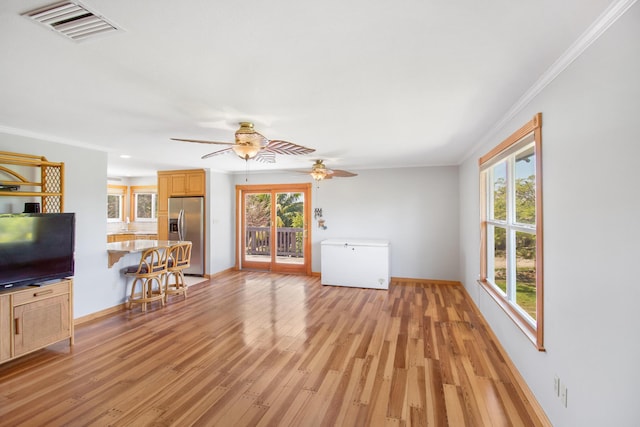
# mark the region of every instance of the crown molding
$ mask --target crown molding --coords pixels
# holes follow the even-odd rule
[[[612,25],[622,16],[626,13],[629,8],[635,4],[637,0],[617,0],[610,5],[587,29],[540,77],[516,102],[499,121],[495,123],[492,127],[468,153],[459,164],[463,163],[480,148],[501,129],[574,61]]]

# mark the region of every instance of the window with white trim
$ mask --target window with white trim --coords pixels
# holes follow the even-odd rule
[[[127,186],[108,185],[107,204],[107,222],[124,222],[124,201],[125,201],[124,197],[127,190]]]
[[[541,147],[541,113],[480,159],[481,207],[481,269],[480,282],[490,294],[536,345],[538,349],[543,350],[543,333],[542,228],[542,205],[540,151]]]
[[[131,201],[132,216],[136,222],[153,222],[157,221],[157,212],[158,208],[157,197],[157,186],[132,186],[131,189],[132,194]]]

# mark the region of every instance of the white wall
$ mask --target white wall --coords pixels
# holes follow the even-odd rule
[[[208,174],[207,198],[209,202],[208,208],[207,239],[208,244],[207,271],[211,275],[233,267],[235,263],[234,251],[235,245],[234,235],[235,211],[235,193],[232,175],[212,172]]]
[[[388,239],[391,243],[391,276],[402,277],[449,280],[459,280],[458,167],[431,167],[426,168],[415,168],[364,170],[357,171],[358,176],[350,178],[337,178],[321,182],[318,189],[313,183],[312,208],[322,207],[327,230],[319,229],[314,221],[311,232],[312,240],[312,271],[320,273],[320,241],[329,238],[359,238]],[[303,174],[302,178],[290,173],[273,174],[249,174],[247,183],[244,174],[236,175],[236,185],[272,183],[311,182],[310,178]]]
[[[637,390],[640,383],[640,324],[636,315],[640,301],[640,287],[634,267],[640,259],[640,195],[637,172],[640,153],[637,122],[640,115],[640,5],[636,4],[496,135],[493,141],[477,151],[460,167],[460,241],[463,282],[555,426],[637,426],[640,421],[640,407],[637,402]],[[478,285],[479,234],[478,177],[477,158],[533,117],[536,112],[543,113],[542,142],[544,212],[545,352],[538,352]],[[568,388],[568,407],[564,409],[554,394],[553,378],[556,373]]]

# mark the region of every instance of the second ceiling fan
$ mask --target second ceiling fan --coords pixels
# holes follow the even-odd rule
[[[269,140],[261,134],[254,130],[254,125],[250,122],[239,122],[240,127],[235,133],[235,143],[190,139],[171,138],[172,140],[208,144],[228,145],[229,147],[202,156],[203,159],[229,152],[233,152],[241,158],[247,161],[251,159],[265,163],[275,163],[275,154],[296,155],[309,154],[316,150],[309,148],[283,140]]]
[[[327,179],[331,179],[334,177],[352,177],[358,174],[343,170],[331,169],[326,167],[322,160],[316,160],[312,167],[310,171],[304,171],[312,176],[314,180],[319,181]]]

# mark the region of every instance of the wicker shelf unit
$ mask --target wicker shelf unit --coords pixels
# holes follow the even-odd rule
[[[59,213],[64,212],[64,163],[47,161],[46,157],[0,151],[0,196],[17,197],[41,197],[42,213]],[[32,181],[21,174],[22,170],[16,172],[16,167],[30,167],[39,168],[40,182]],[[29,190],[23,190],[26,186]]]

